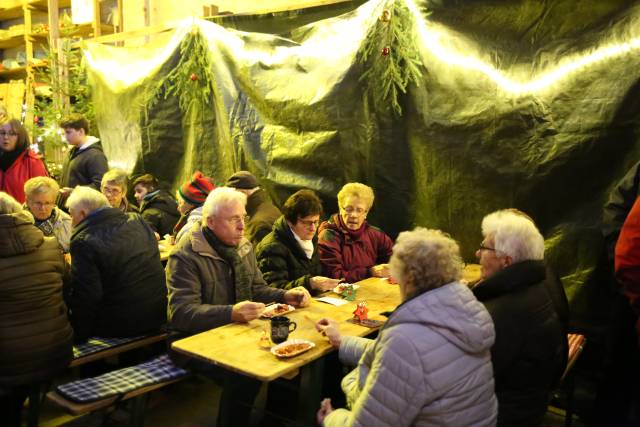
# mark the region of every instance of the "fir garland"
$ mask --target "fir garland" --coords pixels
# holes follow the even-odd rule
[[[406,93],[408,84],[414,83],[418,86],[422,74],[420,70],[422,63],[419,51],[413,40],[415,34],[414,25],[414,18],[402,0],[390,0],[386,5],[377,23],[367,36],[357,56],[357,61],[369,67],[358,80],[365,83],[365,95],[373,100],[374,108],[378,111],[384,111],[391,107],[395,114],[402,115],[402,110],[398,98],[400,92]]]
[[[214,77],[210,60],[209,51],[204,38],[195,26],[192,31],[184,37],[180,44],[180,58],[177,65],[155,85],[147,108],[151,109],[158,101],[174,96],[179,97],[179,107],[184,114],[193,107],[198,107],[201,112],[211,104],[214,91]]]

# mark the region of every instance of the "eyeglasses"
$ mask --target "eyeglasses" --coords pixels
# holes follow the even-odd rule
[[[14,137],[19,135],[15,132],[11,131],[8,132],[0,131],[0,138],[3,137]]]
[[[307,220],[298,219],[298,223],[310,228],[313,226],[317,228],[319,225],[320,221],[318,220],[313,221]]]
[[[55,203],[51,202],[33,202],[29,203],[40,209],[45,208],[49,208],[55,205]]]
[[[106,194],[113,195],[118,195],[122,193],[122,191],[120,188],[114,187],[104,187],[102,190],[102,191],[106,196]]]
[[[353,214],[359,216],[366,214],[369,211],[361,208],[355,208],[351,206],[347,206],[342,208],[341,208],[344,212],[350,215]]]
[[[485,244],[480,244],[479,249],[480,251],[484,250],[495,251],[497,250],[494,248],[489,247],[485,246],[483,245]]]
[[[246,216],[236,216],[226,219],[229,223],[235,226],[239,225],[240,223],[244,223],[243,224],[248,222],[250,218],[248,215],[244,215]]]

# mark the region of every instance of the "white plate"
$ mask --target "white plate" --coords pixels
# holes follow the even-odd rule
[[[267,307],[261,315],[261,317],[266,318],[272,318],[272,317],[284,315],[291,312],[295,310],[295,307],[287,304],[274,304]]]
[[[309,350],[315,347],[315,343],[314,342],[302,339],[290,339],[271,348],[271,353],[280,358],[288,358],[296,356]],[[278,352],[279,350],[289,346],[299,345],[304,344],[304,348],[302,348],[295,350],[290,353],[282,354]]]
[[[341,294],[344,290],[344,286],[347,285],[351,285],[355,291],[356,290],[360,287],[358,284],[356,284],[340,283],[342,284],[338,284],[333,290],[333,292],[337,294]]]

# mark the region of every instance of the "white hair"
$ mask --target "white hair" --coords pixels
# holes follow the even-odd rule
[[[393,248],[393,254],[390,261],[391,275],[401,283],[408,284],[412,287],[412,291],[419,294],[458,280],[462,277],[463,263],[461,258],[458,244],[447,234],[439,230],[418,227],[411,231],[407,231],[400,233]]]
[[[492,238],[494,242],[494,247],[496,251],[511,257],[513,262],[517,262],[529,260],[544,260],[544,238],[530,217],[523,213],[514,209],[506,209],[494,212],[484,217],[482,224],[482,232],[483,236]]]
[[[237,191],[233,188],[229,187],[218,187],[210,192],[207,197],[203,206],[203,224],[206,224],[206,219],[217,214],[222,206],[226,206],[237,201],[246,207],[247,197],[244,193]]]
[[[23,210],[21,205],[10,195],[4,192],[0,192],[0,214],[11,214],[20,212]]]
[[[104,194],[90,187],[84,186],[77,186],[72,191],[66,203],[67,207],[71,210],[83,209],[90,213],[101,208],[110,207],[109,201]]]

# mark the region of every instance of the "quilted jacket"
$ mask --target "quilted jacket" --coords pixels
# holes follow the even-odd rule
[[[18,213],[0,215],[0,387],[28,384],[51,378],[65,369],[72,356],[72,330],[67,317],[67,313],[62,294],[65,266],[62,253],[54,237],[43,237],[42,232],[35,227],[31,215],[25,211]]]
[[[375,341],[356,337],[343,337],[339,352],[342,363],[352,364],[359,359],[357,367],[343,379],[342,384],[350,409],[336,409],[325,418],[323,426],[444,426],[448,427],[467,426],[495,426],[497,417],[497,401],[495,396],[490,350],[495,338],[493,323],[488,312],[465,285],[455,282],[411,298],[396,309]]]
[[[288,290],[300,286],[307,288],[310,292],[315,293],[310,284],[310,277],[321,275],[322,271],[317,250],[317,238],[313,238],[314,251],[310,260],[295,238],[285,218],[281,216],[275,223],[271,232],[257,245],[256,254],[259,267],[265,280],[270,286]]]

